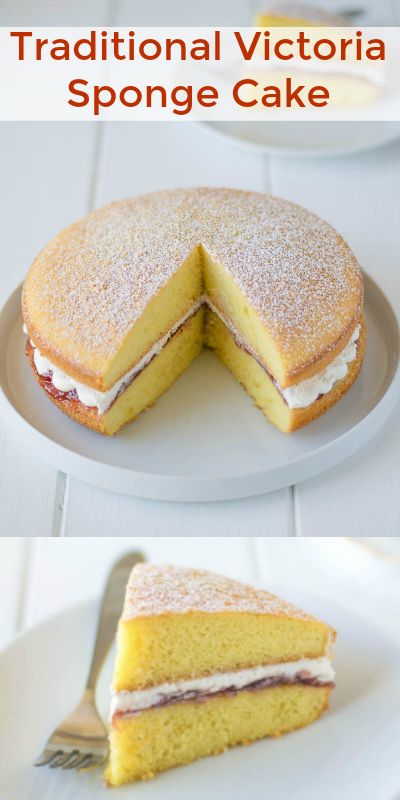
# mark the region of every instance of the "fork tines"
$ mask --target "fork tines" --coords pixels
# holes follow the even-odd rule
[[[51,768],[76,769],[90,769],[98,767],[107,759],[103,754],[95,754],[88,752],[82,752],[77,749],[73,749],[69,752],[60,749],[56,750],[45,749],[39,758],[35,761],[34,766],[40,767],[48,765]]]

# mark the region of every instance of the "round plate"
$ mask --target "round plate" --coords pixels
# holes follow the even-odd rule
[[[214,121],[216,122],[201,122],[210,132],[233,142],[240,146],[266,154],[299,157],[326,157],[356,153],[382,146],[400,138],[400,124],[396,122],[327,122],[274,122],[270,123],[254,122]]]
[[[155,780],[122,787],[118,791],[119,800],[201,800],[218,796],[219,800],[246,800],[250,797],[264,797],[266,785],[269,797],[279,800],[337,799],[390,800],[400,792],[400,766],[398,756],[400,744],[398,675],[400,671],[400,644],[351,610],[291,588],[289,598],[332,624],[339,633],[335,651],[337,686],[332,695],[330,708],[319,721],[302,730],[274,739],[267,739],[247,747],[238,747],[218,756],[158,775]],[[50,733],[76,704],[86,679],[96,625],[97,603],[76,606],[48,620],[19,638],[0,654],[1,691],[0,740],[0,797],[5,800],[102,800],[105,795],[101,772],[81,773],[32,767],[33,762],[41,752]],[[98,704],[105,720],[108,716],[111,655],[103,671],[98,688]]]
[[[34,450],[61,470],[106,489],[153,499],[185,501],[206,501],[236,498],[264,493],[307,479],[342,461],[364,445],[384,424],[400,397],[399,332],[397,321],[388,301],[374,282],[366,276],[367,355],[360,376],[348,394],[327,414],[294,434],[285,435],[268,423],[241,387],[211,352],[204,352],[154,406],[113,438],[104,437],[78,425],[53,406],[34,379],[24,352],[24,338],[20,309],[20,290],[15,291],[0,314],[0,403],[10,425]]]

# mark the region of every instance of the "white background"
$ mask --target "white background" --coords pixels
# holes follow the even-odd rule
[[[193,123],[105,123],[2,123],[0,127],[0,168],[1,260],[0,303],[23,278],[34,256],[50,238],[71,221],[110,200],[160,188],[193,185],[224,185],[274,193],[308,206],[339,229],[352,246],[362,265],[380,284],[400,314],[399,237],[400,178],[400,142],[375,151],[350,157],[310,160],[267,157],[219,139]],[[267,496],[225,503],[181,505],[138,500],[99,490],[60,473],[20,445],[0,420],[0,534],[12,536],[243,535],[276,536],[398,535],[400,531],[400,413],[395,415],[384,433],[359,455],[320,477]],[[105,0],[56,4],[46,0],[15,2],[1,0],[0,23],[4,25],[120,25],[190,25],[247,24],[258,5],[248,0],[204,0],[200,3],[155,0],[146,3]],[[398,24],[398,3],[361,0],[360,5],[371,7],[364,24]]]

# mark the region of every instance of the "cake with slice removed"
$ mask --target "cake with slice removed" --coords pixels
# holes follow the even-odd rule
[[[327,708],[334,677],[331,661],[335,633],[331,627],[269,593],[205,571],[174,567],[140,564],[134,567],[128,585],[123,613],[118,627],[117,654],[114,672],[110,736],[110,758],[105,775],[106,783],[111,786],[153,777],[158,772],[221,752],[231,746],[270,736],[277,736],[312,723]]]
[[[347,244],[332,227],[305,209],[284,200],[262,194],[228,189],[199,188],[158,192],[110,204],[63,230],[36,258],[25,280],[22,301],[23,315],[28,337],[27,352],[35,378],[52,402],[79,423],[110,436],[155,402],[200,352],[204,344],[212,347],[275,426],[288,433],[322,415],[352,386],[362,365],[365,348],[365,325],[363,313],[363,280],[357,261]]]

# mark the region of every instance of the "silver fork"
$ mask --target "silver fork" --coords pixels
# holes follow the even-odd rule
[[[41,755],[35,762],[35,766],[48,765],[52,768],[62,767],[64,769],[88,769],[98,767],[107,760],[109,751],[107,731],[96,707],[95,692],[96,683],[104,660],[114,639],[118,620],[121,613],[125,588],[132,568],[137,563],[144,561],[143,555],[137,551],[124,556],[115,564],[110,573],[104,590],[93,655],[86,686],[79,704],[74,710],[51,735]]]

